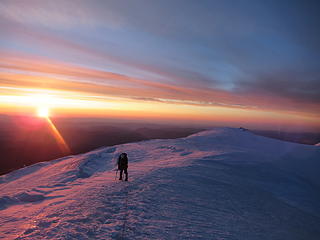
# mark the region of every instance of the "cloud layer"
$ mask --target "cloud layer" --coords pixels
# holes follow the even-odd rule
[[[178,1],[71,1],[30,1],[26,2],[13,0],[0,2],[0,28],[1,32],[0,47],[1,54],[0,63],[0,85],[4,86],[64,89],[108,96],[113,96],[144,101],[150,101],[199,106],[222,106],[230,108],[257,109],[264,111],[280,111],[318,116],[320,105],[320,58],[319,53],[320,31],[318,27],[320,6],[317,1],[290,1],[290,7],[283,1]]]

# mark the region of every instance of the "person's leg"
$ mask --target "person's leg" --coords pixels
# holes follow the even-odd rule
[[[120,176],[119,180],[122,180],[123,169],[120,169]]]
[[[125,177],[125,181],[128,181],[128,174],[127,169],[124,169]]]

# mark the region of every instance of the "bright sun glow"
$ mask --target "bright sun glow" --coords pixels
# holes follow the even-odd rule
[[[38,117],[47,118],[49,117],[49,109],[46,107],[40,107],[37,109],[37,113]]]

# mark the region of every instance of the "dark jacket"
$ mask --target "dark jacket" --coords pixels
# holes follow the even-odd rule
[[[128,168],[128,161],[127,154],[125,153],[121,153],[123,154],[119,154],[121,155],[119,156],[117,164],[118,164],[118,168],[119,170],[123,170]]]

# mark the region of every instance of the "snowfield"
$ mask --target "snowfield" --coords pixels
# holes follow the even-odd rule
[[[298,239],[305,240],[320,239],[320,147],[291,143],[259,136],[243,129],[227,128],[215,128],[185,138],[160,140],[151,140],[102,148],[83,154],[40,163],[0,176],[0,239],[195,239],[214,239],[273,240]],[[121,151],[129,154],[129,183],[115,180],[115,162]]]

